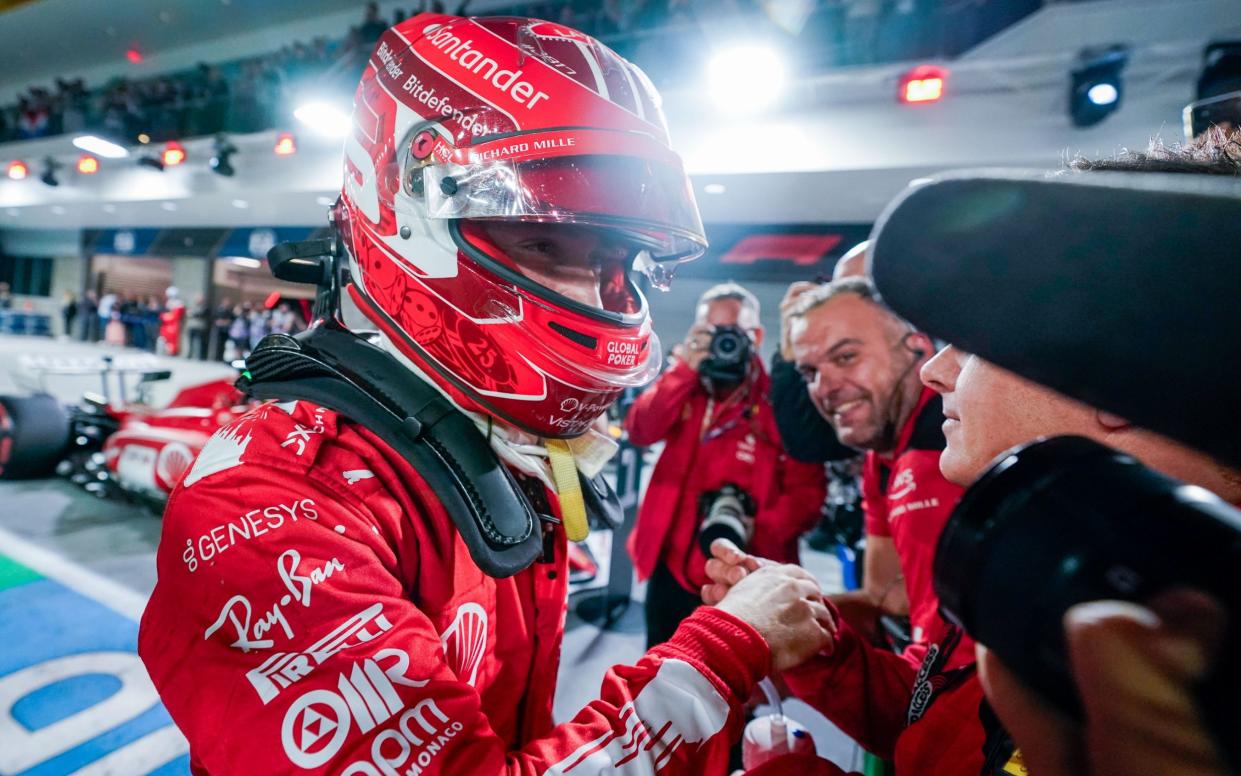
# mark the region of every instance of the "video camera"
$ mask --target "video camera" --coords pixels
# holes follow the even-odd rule
[[[881,217],[872,246],[872,275],[887,304],[918,327],[1017,374],[1202,450],[1231,465],[1241,465],[1241,411],[1234,392],[1241,381],[1241,342],[1233,308],[1239,291],[1234,251],[1241,237],[1241,180],[1205,176],[1090,173],[1067,176],[985,172],[949,175],[908,191]],[[1114,599],[1142,602],[1173,588],[1188,587],[1206,592],[1224,606],[1230,617],[1218,662],[1198,691],[1201,716],[1231,768],[1241,767],[1241,706],[1234,701],[1241,684],[1241,512],[1208,492],[1153,472],[1132,458],[1084,438],[1062,437],[1038,441],[1004,454],[968,489],[941,535],[934,566],[934,583],[944,614],[999,657],[1021,680],[1069,715],[1081,713],[1066,654],[1062,616],[1069,607],[1084,601]]]

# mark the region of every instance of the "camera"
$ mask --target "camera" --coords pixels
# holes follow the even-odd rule
[[[1217,665],[1198,690],[1203,718],[1233,767],[1241,763],[1241,706],[1235,702],[1241,687],[1241,662],[1235,659],[1241,644],[1241,511],[1201,488],[1180,483],[1143,466],[1131,457],[1085,438],[1067,436],[1038,441],[1003,454],[963,496],[940,537],[933,568],[934,586],[944,615],[997,655],[1023,682],[1072,717],[1082,715],[1066,653],[1062,616],[1068,608],[1082,602],[1113,599],[1141,602],[1169,589],[1185,587],[1201,590],[1223,604],[1230,618]]]
[[[705,555],[710,556],[710,545],[717,538],[727,538],[744,551],[753,537],[755,506],[753,500],[746,492],[732,484],[727,484],[716,491],[705,493],[700,497],[700,514],[704,515],[699,531],[699,543]]]
[[[699,375],[712,386],[733,386],[741,383],[747,375],[751,358],[751,340],[746,331],[735,325],[716,327],[709,344],[707,355],[699,366]]]

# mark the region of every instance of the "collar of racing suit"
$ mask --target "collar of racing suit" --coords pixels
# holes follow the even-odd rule
[[[510,426],[486,414],[465,410],[445,391],[393,345],[384,333],[379,332],[379,345],[438,392],[455,408],[471,419],[488,441],[489,445],[501,460],[516,471],[539,480],[553,492],[558,492],[550,467],[548,451],[542,439]],[[587,481],[594,479],[616,452],[619,446],[613,439],[591,428],[586,434],[565,441],[573,454],[576,467]]]

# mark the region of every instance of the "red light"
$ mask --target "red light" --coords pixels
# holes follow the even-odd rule
[[[295,139],[291,132],[281,132],[278,137],[274,147],[274,153],[277,155],[290,155],[295,154],[297,149]]]
[[[88,154],[84,154],[79,159],[77,163],[77,169],[80,174],[88,175],[97,173],[99,169],[99,163],[98,159]]]
[[[10,162],[7,171],[8,177],[13,180],[21,180],[27,178],[29,171],[27,166],[23,161],[15,160]]]
[[[921,65],[910,70],[901,77],[898,92],[898,100],[903,103],[910,104],[938,102],[943,97],[948,73],[946,69],[938,66],[930,65]]]
[[[131,63],[136,64],[141,63],[143,58],[141,52],[134,48],[130,48],[125,52],[126,59]]]
[[[162,160],[165,167],[170,167],[182,164],[186,158],[186,153],[182,145],[174,141],[167,143],[162,153]]]

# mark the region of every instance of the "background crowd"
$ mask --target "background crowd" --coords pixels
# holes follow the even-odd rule
[[[90,290],[80,297],[70,292],[64,294],[61,304],[62,329],[71,337],[84,342],[98,342],[199,359],[232,361],[249,353],[265,335],[273,333],[295,334],[306,327],[304,315],[294,303],[273,299],[270,304],[237,303],[224,299],[212,310],[201,295],[188,304],[180,300],[174,287],[164,296],[108,292],[101,296]]]
[[[787,54],[802,68],[825,68],[932,57],[952,57],[1053,0],[812,0],[790,6],[796,13],[774,13],[774,6],[755,0],[729,0],[707,3],[697,0],[559,0],[555,2],[526,2],[488,11],[545,18],[578,28],[595,36],[645,69],[658,86],[670,86],[701,73],[703,63],[691,59],[710,50],[710,42],[763,32],[784,41]],[[56,80],[53,86],[33,86],[14,103],[0,106],[0,142],[88,131],[101,132],[132,142],[154,142],[226,132],[253,132],[288,124],[292,101],[305,92],[347,94],[384,29],[410,15],[426,11],[468,14],[469,0],[455,4],[424,0],[384,17],[375,3],[368,4],[363,19],[342,38],[319,37],[258,56],[143,78],[116,78],[104,84],[88,86],[82,78]]]

